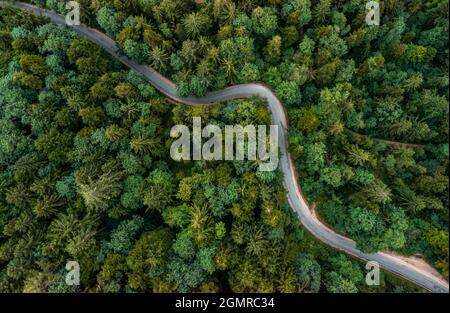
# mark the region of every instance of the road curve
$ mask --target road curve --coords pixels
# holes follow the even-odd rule
[[[284,176],[284,186],[287,192],[289,203],[298,215],[303,226],[319,240],[326,244],[360,259],[378,262],[382,268],[432,292],[449,293],[449,284],[444,278],[429,270],[424,269],[405,261],[405,258],[401,258],[388,253],[382,252],[367,254],[358,250],[354,241],[338,234],[320,222],[315,213],[311,211],[301,193],[297,178],[297,173],[292,159],[288,152],[286,134],[288,120],[284,106],[281,102],[269,88],[261,84],[246,84],[233,86],[220,91],[211,92],[200,98],[193,97],[181,98],[177,96],[175,84],[147,65],[140,64],[122,55],[113,39],[95,29],[82,25],[69,27],[105,49],[110,54],[127,66],[142,74],[146,79],[162,93],[176,102],[189,105],[207,105],[238,98],[250,97],[255,95],[266,98],[272,114],[272,122],[284,131],[279,131],[279,142],[281,153],[280,166]],[[18,9],[31,11],[34,15],[47,17],[56,24],[65,25],[65,16],[21,2],[8,2],[0,1],[0,7],[13,7]]]

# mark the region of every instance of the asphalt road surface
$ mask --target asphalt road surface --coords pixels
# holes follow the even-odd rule
[[[380,267],[401,277],[432,292],[449,293],[449,284],[445,279],[432,271],[405,261],[404,259],[385,252],[379,252],[371,254],[367,254],[358,250],[354,241],[338,234],[323,224],[309,208],[300,191],[297,178],[297,174],[292,159],[288,153],[287,147],[286,132],[288,121],[284,106],[281,102],[269,88],[260,84],[246,84],[233,86],[220,91],[211,92],[200,98],[193,97],[181,98],[176,95],[176,87],[174,83],[160,74],[149,66],[140,64],[122,55],[113,39],[95,29],[83,25],[68,27],[83,35],[103,48],[114,57],[130,68],[140,73],[163,94],[177,102],[188,105],[212,105],[216,103],[233,99],[255,96],[266,98],[271,111],[273,124],[279,126],[279,145],[281,154],[280,161],[280,168],[284,175],[284,183],[288,196],[289,203],[298,215],[303,226],[320,241],[360,259],[378,262]],[[35,15],[45,16],[57,24],[66,25],[65,19],[62,15],[24,3],[19,2],[11,3],[0,1],[0,7],[11,6],[19,9],[32,11]]]

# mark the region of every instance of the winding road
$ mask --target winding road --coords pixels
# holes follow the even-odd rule
[[[357,249],[354,241],[338,234],[320,222],[314,212],[310,210],[301,193],[296,170],[292,159],[288,152],[286,133],[288,122],[287,115],[283,104],[268,87],[260,84],[246,84],[233,86],[220,91],[211,92],[200,98],[193,97],[181,98],[177,96],[175,84],[147,65],[140,64],[122,55],[113,39],[95,29],[82,25],[69,27],[105,49],[110,54],[127,66],[142,74],[149,82],[170,99],[179,103],[190,105],[211,105],[216,103],[238,98],[250,97],[255,95],[266,98],[272,114],[273,124],[277,126],[284,131],[279,131],[279,143],[281,152],[280,167],[284,175],[284,186],[287,192],[289,203],[298,215],[303,226],[320,241],[337,249],[360,259],[378,262],[382,268],[432,292],[449,293],[449,285],[447,281],[429,267],[419,266],[405,257],[397,256],[391,253],[381,252],[366,254]],[[0,7],[13,7],[18,9],[31,11],[35,16],[45,16],[58,25],[66,25],[65,17],[54,12],[21,2],[8,2],[0,1]]]

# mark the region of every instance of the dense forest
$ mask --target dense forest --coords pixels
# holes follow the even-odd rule
[[[290,120],[290,148],[299,169],[301,186],[311,202],[315,202],[322,218],[338,231],[355,239],[363,251],[393,250],[410,255],[421,254],[448,276],[448,102],[448,19],[448,0],[380,1],[381,26],[367,26],[365,1],[307,0],[232,1],[228,0],[195,1],[175,0],[137,0],[133,1],[98,0],[81,2],[84,22],[103,30],[115,39],[126,55],[140,62],[146,63],[176,81],[179,95],[204,95],[207,90],[218,89],[237,83],[262,82],[270,85],[287,107]],[[64,2],[47,0],[45,6],[64,12]]]
[[[288,204],[279,172],[258,172],[255,162],[175,162],[169,159],[170,129],[174,124],[191,124],[193,115],[216,124],[270,124],[270,115],[262,98],[230,101],[213,107],[188,107],[171,104],[139,75],[123,67],[90,42],[69,31],[20,11],[0,10],[0,256],[0,291],[172,292],[176,291],[293,292],[341,292],[412,291],[416,289],[385,273],[380,287],[364,285],[364,265],[319,243],[304,231]],[[303,192],[325,223],[355,240],[363,251],[391,250],[407,255],[420,254],[448,277],[448,1],[381,1],[381,26],[367,26],[365,1],[313,0],[218,0],[201,2],[181,0],[81,0],[82,21],[112,36],[127,56],[150,65],[176,82],[180,96],[199,95],[237,83],[265,82],[286,105],[289,118],[289,146],[296,163]],[[64,285],[65,263],[76,259],[81,265],[82,284],[77,288]],[[64,13],[66,1],[48,0],[32,2]]]

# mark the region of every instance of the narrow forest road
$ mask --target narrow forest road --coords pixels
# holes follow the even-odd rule
[[[297,213],[303,226],[320,241],[337,249],[345,252],[360,259],[378,262],[382,268],[406,279],[432,292],[449,293],[449,284],[445,279],[434,272],[415,265],[411,262],[404,261],[406,258],[383,252],[367,254],[357,250],[355,242],[336,233],[321,223],[316,216],[309,208],[300,191],[295,167],[292,158],[288,153],[286,133],[288,121],[284,106],[271,90],[264,85],[256,84],[246,84],[230,87],[220,91],[212,92],[201,98],[190,97],[186,98],[181,98],[176,95],[176,87],[174,83],[148,66],[137,63],[122,55],[113,39],[95,29],[80,24],[80,26],[68,26],[73,30],[83,35],[103,48],[114,57],[130,68],[140,73],[154,86],[162,93],[176,102],[189,105],[210,105],[220,102],[238,98],[257,96],[266,98],[272,114],[273,124],[278,126],[283,131],[279,131],[279,142],[281,153],[280,166],[284,176],[284,185],[287,192],[290,205]],[[66,26],[65,17],[56,13],[21,2],[8,2],[0,1],[1,8],[7,6],[30,11],[35,15],[47,17],[55,23]]]

